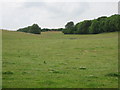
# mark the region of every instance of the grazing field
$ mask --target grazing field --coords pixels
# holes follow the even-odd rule
[[[2,53],[3,59],[2,63],[3,69],[2,73],[3,75],[3,88],[117,88],[118,86],[118,76],[117,72],[118,72],[118,32],[89,35],[64,35],[63,33],[59,32],[44,32],[40,34],[42,35],[37,35],[19,32],[5,31],[3,31],[3,43],[2,41],[3,49]]]

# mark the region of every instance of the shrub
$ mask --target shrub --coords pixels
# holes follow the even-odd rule
[[[71,20],[71,22],[69,22],[65,25],[65,29],[63,31],[64,34],[73,34],[74,32],[74,24]]]
[[[29,33],[37,34],[41,34],[41,28],[36,24],[32,24],[34,25],[23,28],[17,30],[17,31]]]
[[[40,34],[41,33],[41,29],[37,24],[34,24],[29,28],[28,32],[31,33],[36,34]]]

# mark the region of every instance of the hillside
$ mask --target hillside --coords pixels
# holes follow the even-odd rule
[[[2,55],[3,61],[3,88],[117,88],[118,84],[118,76],[117,72],[118,70],[118,33],[116,32],[99,34],[91,35],[65,35],[61,32],[41,32],[41,35],[38,35],[20,32],[7,31],[3,31],[3,40],[2,44],[3,44],[2,50],[3,57]]]

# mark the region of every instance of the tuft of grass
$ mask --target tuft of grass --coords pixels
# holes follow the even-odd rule
[[[14,73],[11,71],[5,71],[7,72],[2,72],[2,74],[9,74],[9,75]]]
[[[60,73],[60,71],[56,70],[51,72],[55,73]]]
[[[79,67],[80,70],[86,70],[88,68],[84,67]]]
[[[61,62],[61,63],[58,64],[62,65],[67,65],[67,63],[66,63]]]
[[[120,77],[120,73],[108,73],[110,74],[106,74],[105,76],[114,77]]]
[[[56,73],[60,73],[60,71],[53,69],[49,69],[49,72]]]
[[[87,77],[94,78],[98,78],[98,77],[94,75],[90,75]]]

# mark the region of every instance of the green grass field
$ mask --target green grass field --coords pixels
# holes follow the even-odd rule
[[[117,75],[118,69],[118,34],[117,32],[111,33],[107,33],[91,35],[64,35],[63,33],[59,32],[44,32],[40,35],[29,34],[20,32],[4,31],[2,33],[3,37],[2,48],[2,57],[3,59],[2,64],[3,72],[2,70],[3,78],[3,88],[117,88],[118,86],[118,73]]]

